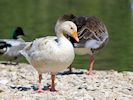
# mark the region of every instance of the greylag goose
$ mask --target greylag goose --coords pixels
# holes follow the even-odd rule
[[[90,16],[76,16],[72,14],[67,14],[63,16],[62,15],[62,19],[65,21],[70,20],[68,21],[73,21],[76,25],[77,26],[79,42],[78,43],[73,39],[71,37],[69,38],[75,49],[75,53],[81,55],[89,54],[90,56],[90,62],[87,74],[90,75],[92,75],[92,71],[94,62],[94,55],[99,52],[99,50],[103,48],[107,43],[109,39],[109,37],[107,29],[105,25],[102,21],[99,20],[99,18],[92,16],[88,17]],[[70,66],[69,69],[71,73],[71,66]]]
[[[13,64],[13,62],[11,61],[16,60],[16,63],[14,64],[18,64],[18,56],[19,58],[21,54],[18,52],[21,50],[25,47],[25,42],[20,38],[25,35],[21,27],[17,27],[14,31],[12,35],[12,39],[0,39],[0,55],[5,58],[9,61],[10,61],[10,64]],[[6,62],[5,64],[7,64]]]
[[[42,73],[51,72],[51,76],[52,84],[50,90],[51,91],[56,91],[55,87],[55,83],[54,82],[56,73],[67,68],[69,66],[70,66],[74,59],[75,54],[74,53],[73,44],[72,46],[71,42],[63,35],[66,34],[73,37],[76,41],[80,41],[78,39],[77,33],[77,29],[76,25],[72,22],[71,21],[67,21],[63,22],[62,20],[58,20],[55,27],[56,36],[50,36],[39,38],[35,40],[24,48],[21,52],[21,54],[25,56],[28,61],[37,71],[39,75],[39,83],[38,90],[34,92],[36,92],[41,93],[39,92],[44,92],[44,90],[42,90],[41,79],[42,81]]]

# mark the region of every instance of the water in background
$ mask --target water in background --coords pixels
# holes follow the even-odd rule
[[[58,17],[61,16],[66,13],[72,13],[78,15],[98,16],[106,25],[109,33],[110,35],[110,39],[108,45],[98,54],[97,54],[95,58],[96,58],[95,62],[94,69],[100,69],[104,70],[109,69],[113,69],[121,71],[124,70],[128,70],[133,71],[133,0],[20,0],[0,0],[0,38],[10,38],[12,30],[17,26],[22,26],[24,30],[27,34],[25,38],[23,38],[27,41],[30,41],[35,39],[35,38],[44,36],[49,35],[55,35],[54,32],[54,26]],[[85,56],[76,56],[73,66],[80,68],[87,68],[88,66],[89,60],[89,56],[87,55]]]

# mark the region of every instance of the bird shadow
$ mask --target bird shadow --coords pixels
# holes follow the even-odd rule
[[[10,86],[11,89],[14,89],[20,91],[27,91],[32,89],[32,87],[19,86]]]
[[[50,89],[50,85],[46,86],[45,86],[41,89],[44,90],[49,90]],[[31,87],[34,91],[38,90],[38,87],[35,86],[31,86]]]
[[[80,75],[85,73],[81,71],[82,72],[76,72],[64,71],[65,72],[60,72],[56,74],[59,75],[71,75],[73,74]]]
[[[34,90],[34,91],[39,89],[37,88],[39,87],[33,86],[29,87],[23,86],[10,86],[11,89],[14,89],[19,91],[23,91]],[[46,86],[45,86],[41,89],[44,90],[49,90],[50,85]]]
[[[19,65],[19,63],[15,63],[7,62],[0,62],[0,64],[7,65],[15,65],[13,66]]]

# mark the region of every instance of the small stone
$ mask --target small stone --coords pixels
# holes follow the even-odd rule
[[[43,93],[33,93],[33,89],[38,89],[38,74],[34,68],[31,65],[27,64],[20,64],[16,66],[11,65],[1,65],[0,63],[0,68],[1,72],[0,77],[0,99],[3,100],[45,100],[43,99],[50,100],[133,100],[133,72],[118,72],[113,70],[113,71],[95,71],[96,74],[92,76],[91,77],[85,74],[78,74],[81,72],[85,72],[88,70],[80,69],[74,69],[75,74],[65,75],[58,74],[56,77],[55,82],[55,87],[58,91],[57,92],[53,92],[47,91]],[[42,82],[42,87],[44,90],[48,90],[50,88],[51,84],[51,75],[48,73],[44,73],[43,76]],[[64,71],[60,72],[63,73],[63,72]]]
[[[10,81],[6,80],[0,80],[0,84],[3,84],[4,85],[8,83]]]

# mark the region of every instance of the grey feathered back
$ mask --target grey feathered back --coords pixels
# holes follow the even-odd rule
[[[109,38],[107,29],[104,23],[98,18],[94,16],[76,16],[72,14],[67,14],[63,15],[60,19],[60,20],[65,21],[67,20],[72,21],[76,24],[78,31],[79,43],[77,43],[74,39],[70,37],[70,40],[73,44],[75,48],[85,48],[85,47],[89,48],[94,52],[99,49],[103,48],[107,43]]]

